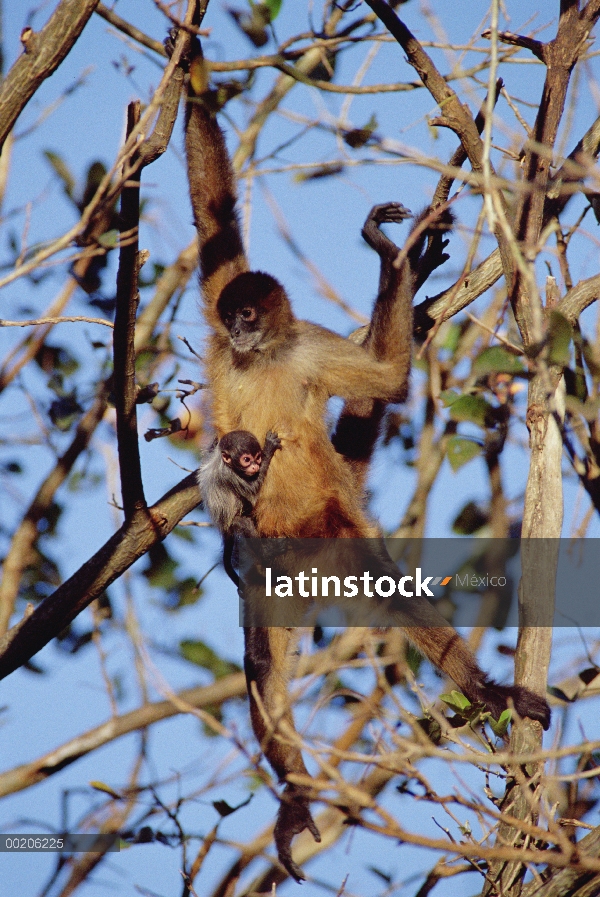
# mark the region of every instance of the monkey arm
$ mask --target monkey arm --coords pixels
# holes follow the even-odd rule
[[[431,210],[426,210],[418,216],[407,241],[408,250],[400,267],[393,266],[401,250],[379,229],[382,223],[399,222],[409,216],[408,211],[399,203],[389,203],[376,206],[370,211],[362,231],[363,239],[379,254],[381,262],[379,290],[369,328],[361,344],[371,356],[380,361],[390,360],[394,362],[398,401],[405,400],[408,390],[412,349],[413,312],[412,303],[418,288],[428,276],[445,258],[441,251],[445,246],[439,235],[452,224],[448,211],[443,213],[448,223],[445,228],[435,227],[419,230],[419,226]],[[345,458],[356,486],[359,490],[363,488],[385,410],[385,401],[370,399],[351,399],[345,403],[332,438],[334,448]]]
[[[272,431],[268,431],[265,438],[265,442],[262,451],[262,460],[259,472],[255,482],[258,490],[261,486],[267,474],[269,466],[274,455],[277,450],[282,448],[281,441],[276,433]]]
[[[298,353],[298,373],[301,379],[313,384],[329,396],[337,396],[347,399],[378,399],[388,402],[402,401],[409,368],[409,361],[401,350],[380,361],[364,348],[324,328],[305,322],[297,322],[301,343]]]
[[[392,287],[391,281],[394,273],[393,263],[400,251],[396,244],[381,231],[380,227],[381,223],[399,223],[413,216],[401,203],[388,203],[374,206],[369,213],[362,229],[362,237],[372,249],[377,252],[381,260],[378,296],[386,294]]]
[[[222,290],[237,275],[249,269],[243,246],[236,209],[237,194],[235,178],[226,147],[223,132],[208,105],[208,80],[199,41],[195,40],[191,44],[190,69],[185,124],[185,141],[190,193],[195,223],[198,233],[202,289],[208,323],[219,327],[215,307]]]

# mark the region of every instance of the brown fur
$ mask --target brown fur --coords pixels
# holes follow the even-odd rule
[[[261,536],[318,537],[369,537],[378,533],[364,512],[362,486],[385,404],[406,397],[412,340],[412,298],[425,270],[440,264],[442,242],[428,262],[423,238],[417,235],[398,271],[391,265],[399,250],[371,226],[364,236],[383,258],[380,290],[364,346],[359,346],[323,328],[294,318],[285,289],[267,275],[249,272],[235,211],[236,197],[234,178],[221,129],[201,98],[190,93],[186,116],[186,147],[191,198],[199,237],[204,312],[212,331],[206,355],[206,371],[211,387],[214,426],[219,437],[236,428],[251,430],[262,443],[268,430],[277,430],[285,448],[274,457],[254,510],[255,525]],[[288,665],[293,639],[289,629],[246,629],[246,666],[253,728],[269,761],[282,781],[291,773],[307,774],[301,753],[275,736],[279,723],[293,727],[287,689]],[[408,637],[473,700],[482,700],[497,714],[512,698],[520,715],[529,715],[548,726],[549,710],[544,699],[517,687],[504,689],[489,680],[464,642],[424,598],[411,600]],[[291,858],[292,836],[307,827],[316,835],[306,794],[288,784],[276,825],[276,842],[280,859],[290,874],[300,881],[303,873]],[[246,303],[254,309],[263,334],[256,349],[239,351],[226,315],[240,314]],[[333,446],[325,424],[326,403],[332,394],[348,400]]]

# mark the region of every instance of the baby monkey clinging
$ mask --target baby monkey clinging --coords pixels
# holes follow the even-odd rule
[[[198,471],[198,480],[204,505],[214,523],[224,536],[224,564],[226,572],[235,584],[239,587],[239,578],[233,567],[232,557],[236,536],[255,537],[259,534],[250,516],[274,453],[281,448],[281,442],[277,434],[271,431],[267,432],[263,449],[253,434],[245,430],[234,430],[224,435],[213,447]]]

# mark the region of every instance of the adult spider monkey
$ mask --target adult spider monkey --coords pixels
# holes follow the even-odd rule
[[[190,72],[185,122],[185,141],[191,201],[198,234],[204,315],[212,331],[205,355],[206,371],[212,392],[213,421],[218,438],[235,429],[248,429],[262,440],[270,429],[278,431],[286,448],[274,457],[254,509],[254,521],[260,537],[377,537],[380,533],[365,515],[362,484],[385,404],[406,398],[412,345],[412,300],[419,285],[443,259],[441,232],[450,224],[448,216],[436,227],[436,213],[428,209],[418,220],[399,269],[392,264],[399,251],[377,228],[382,221],[404,218],[398,206],[377,207],[368,220],[363,234],[382,259],[380,289],[363,346],[313,324],[296,319],[284,288],[270,275],[249,270],[236,213],[236,186],[222,131],[204,98],[207,82],[199,41],[191,41]],[[289,628],[245,628],[245,664],[253,728],[263,751],[282,783],[289,774],[308,775],[299,748],[277,737],[277,727],[294,730],[287,689],[290,655],[296,642]],[[464,641],[424,598],[413,598],[402,619],[410,640],[474,702],[484,702],[496,717],[511,700],[520,716],[528,716],[549,726],[550,711],[545,699],[519,686],[501,687],[487,676]],[[307,827],[317,841],[321,838],[310,812],[308,794],[287,781],[276,822],[275,841],[280,862],[298,882],[304,877],[291,855],[292,838]],[[333,394],[348,400],[332,444],[325,423],[326,404]]]

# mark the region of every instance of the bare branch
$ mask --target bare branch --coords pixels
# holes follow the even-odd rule
[[[141,45],[144,46],[162,56],[167,56],[162,42],[154,40],[139,29],[122,18],[111,9],[107,7],[101,2],[99,2],[95,11],[100,16],[120,31]]]
[[[201,501],[195,473],[193,473],[164,495],[154,506],[139,511],[121,527],[98,552],[49,597],[44,600],[28,618],[21,621],[0,640],[0,678],[4,677],[29,660],[138,559],[144,555],[152,546],[166,537],[178,522]]]
[[[573,324],[577,321],[580,315],[587,307],[600,298],[600,275],[596,275],[586,280],[583,280],[566,293],[557,305],[557,310],[562,314]]]
[[[79,422],[70,445],[41,484],[23,517],[13,536],[2,566],[2,578],[0,582],[0,636],[6,632],[15,605],[22,576],[31,556],[31,550],[38,536],[38,524],[47,512],[57,491],[70,473],[76,461],[88,445],[97,426],[102,419],[108,404],[108,387],[103,384],[93,404]],[[28,614],[25,619],[29,619],[32,615]]]
[[[116,307],[113,346],[115,404],[116,408],[118,451],[121,480],[122,503],[126,519],[130,519],[137,510],[145,507],[145,502],[138,442],[135,370],[135,322],[139,301],[138,280],[139,268],[138,247],[140,172],[139,156],[133,155],[131,162],[132,172],[123,189],[121,200],[121,232],[127,231],[135,234],[135,240],[121,246],[117,279]],[[130,104],[128,108],[127,140],[140,119],[140,101]]]
[[[93,317],[79,316],[67,316],[59,317],[45,317],[37,319],[31,319],[19,321],[11,321],[4,319],[0,319],[0,327],[16,327],[35,326],[49,324],[58,324],[66,322],[83,322],[103,325],[111,328],[115,327],[113,323],[107,320]]]
[[[538,58],[544,62],[544,49],[545,45],[540,41],[521,35],[506,31],[498,32],[498,39],[506,43],[528,49]],[[488,29],[481,34],[482,38],[487,39],[491,38],[491,31]]]
[[[25,44],[25,52],[17,60],[0,86],[0,150],[8,136],[21,112],[43,81],[51,75],[65,58],[76,41],[98,4],[98,0],[61,0],[48,22],[38,34],[31,32]]]

